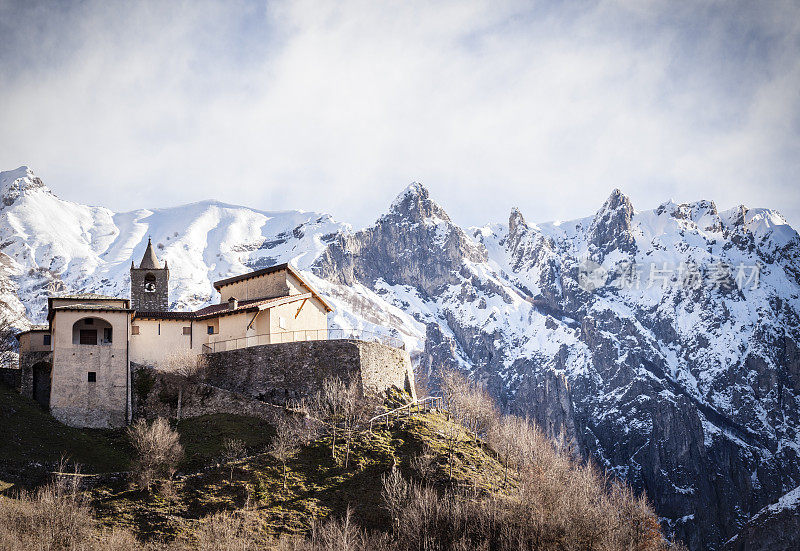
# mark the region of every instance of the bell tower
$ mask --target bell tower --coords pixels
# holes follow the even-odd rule
[[[148,237],[148,242],[146,250],[138,268],[137,269],[132,261],[130,273],[131,290],[130,295],[132,308],[139,311],[151,311],[161,312],[169,310],[169,298],[168,291],[169,269],[165,261],[163,269],[152,247],[151,241]]]

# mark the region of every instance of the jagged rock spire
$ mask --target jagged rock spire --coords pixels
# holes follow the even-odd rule
[[[636,252],[635,240],[631,232],[631,228],[634,210],[630,199],[618,189],[614,189],[609,197],[596,215],[589,229],[589,242],[592,247],[592,258],[600,263],[605,255],[615,249],[632,254]]]
[[[430,197],[428,189],[422,184],[418,182],[413,182],[400,193],[393,202],[389,210],[389,216],[398,215],[404,218],[415,221],[419,221],[426,218],[435,217],[449,222],[450,218],[446,212],[434,201]]]
[[[148,238],[148,244],[145,252],[139,267],[141,269],[161,269],[160,263],[154,251],[152,245],[151,240],[152,239]]]
[[[526,222],[521,212],[517,207],[513,207],[510,214],[509,219],[509,234],[515,234],[521,229],[527,228]]]

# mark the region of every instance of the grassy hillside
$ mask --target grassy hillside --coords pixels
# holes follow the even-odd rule
[[[109,431],[74,429],[61,424],[39,407],[37,403],[20,395],[4,385],[0,385],[0,479],[19,473],[40,471],[56,464],[64,457],[71,463],[80,463],[83,472],[99,473],[126,470],[131,452],[123,431]]]
[[[364,433],[358,438],[351,453],[349,469],[331,458],[330,439],[317,440],[294,456],[287,465],[287,486],[284,491],[282,465],[267,453],[185,477],[174,484],[173,496],[166,498],[119,486],[99,488],[93,494],[93,504],[100,520],[108,526],[125,526],[142,538],[172,538],[179,535],[199,519],[223,511],[245,509],[251,522],[258,524],[265,535],[306,532],[314,522],[330,516],[339,517],[350,507],[356,521],[368,527],[387,528],[388,519],[381,502],[382,476],[396,464],[402,471],[412,471],[410,459],[429,449],[432,459],[429,478],[444,485],[469,486],[485,490],[496,489],[503,478],[503,466],[464,430],[435,413],[397,422],[389,428],[376,429],[375,434]],[[452,481],[446,458],[447,437],[454,430],[458,432],[458,438],[453,455]],[[219,430],[219,425],[212,424],[212,430]],[[212,420],[199,422],[204,426]]]
[[[275,437],[275,428],[255,417],[213,414],[177,423],[178,437],[186,452],[175,480],[158,482],[150,492],[119,478],[77,492],[62,484],[49,484],[38,493],[0,497],[0,548],[29,549],[141,549],[146,541],[151,549],[217,550],[258,548],[307,550],[410,551],[421,549],[497,549],[501,551],[528,549],[666,550],[675,548],[663,538],[657,519],[646,501],[585,463],[523,419],[498,415],[473,387],[465,387],[451,396],[464,396],[464,406],[453,401],[450,410],[459,423],[433,411],[368,430],[362,425],[352,442],[348,466],[344,465],[344,443],[340,427],[336,459],[332,455],[332,425],[323,418],[314,421],[314,441],[295,440],[299,447],[287,459],[285,484],[283,463],[266,451]],[[70,429],[54,421],[34,404],[3,388],[0,398],[0,459],[9,470],[59,459],[63,454],[84,465],[85,473],[128,469],[132,450],[125,431],[91,431]],[[242,459],[226,461],[226,441],[239,440]],[[162,431],[173,443],[176,435],[167,427]],[[290,427],[289,421],[279,423],[285,436]],[[68,536],[71,542],[53,543]]]
[[[10,388],[0,384],[0,492],[15,482],[39,483],[63,458],[71,465],[79,465],[81,472],[88,474],[127,471],[133,451],[124,429],[112,430],[79,429],[68,427],[57,421],[32,400],[21,396]],[[274,433],[274,428],[262,420],[245,416],[222,414],[204,416],[183,421],[177,426],[186,454],[179,468],[185,472],[193,472],[221,459],[225,440],[234,438],[242,441],[248,451],[253,453],[263,451]]]

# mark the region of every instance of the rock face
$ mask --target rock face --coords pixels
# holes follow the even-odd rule
[[[343,236],[312,267],[319,277],[347,284],[360,283],[406,311],[425,326],[424,352],[417,363],[421,375],[438,366],[459,367],[486,385],[506,409],[535,418],[548,432],[572,438],[578,449],[652,498],[666,528],[695,549],[714,549],[731,537],[750,516],[799,481],[798,395],[798,236],[776,212],[741,208],[720,214],[708,200],[682,206],[668,203],[652,211],[636,213],[629,199],[616,189],[594,217],[557,225],[530,226],[515,208],[507,224],[462,231],[415,185],[399,197],[388,214],[368,229]],[[580,276],[587,265],[595,284],[587,288]]]
[[[561,223],[532,224],[515,208],[506,222],[475,228],[459,228],[419,183],[409,186],[373,225],[357,232],[316,213],[266,213],[211,202],[170,209],[121,213],[64,202],[34,182],[27,170],[4,187],[9,194],[0,208],[0,248],[8,257],[8,281],[37,322],[46,293],[62,288],[126,295],[129,261],[140,259],[149,233],[170,267],[172,307],[197,307],[214,300],[211,281],[277,262],[293,261],[336,307],[329,324],[388,333],[405,341],[419,380],[435,390],[437,368],[458,368],[486,386],[505,410],[532,417],[551,433],[573,441],[578,451],[649,496],[668,531],[683,539],[691,549],[720,549],[758,514],[800,482],[800,238],[776,211],[742,207],[720,212],[711,201],[682,204],[667,202],[652,210],[636,211],[626,196],[616,189],[593,217]],[[50,232],[42,217],[81,231]],[[796,526],[789,523],[782,528],[796,538]]]
[[[461,229],[454,225],[445,211],[430,199],[428,191],[419,184],[412,184],[392,205],[388,214],[381,217],[375,225],[355,234],[342,234],[328,248],[315,265],[318,275],[330,281],[350,286],[357,282],[383,280],[390,285],[401,284],[413,286],[429,296],[435,295],[440,289],[458,282],[458,273],[464,260],[479,262],[487,260],[485,251],[470,241]]]
[[[791,551],[796,550],[800,541],[800,488],[798,487],[780,498],[777,502],[770,505],[761,510],[748,521],[739,534],[727,542],[723,548],[727,551]]]

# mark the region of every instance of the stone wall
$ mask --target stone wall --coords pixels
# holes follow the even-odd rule
[[[326,378],[337,377],[348,383],[356,379],[366,392],[382,393],[393,385],[406,390],[416,397],[410,359],[407,352],[378,343],[353,340],[326,340],[265,345],[209,354],[206,380],[209,384],[265,401],[278,404],[312,395],[318,391]]]
[[[416,394],[413,370],[409,354],[404,350],[388,346],[375,342],[366,342],[354,341],[358,344],[362,384],[366,390],[375,393],[382,393],[387,389],[393,386],[408,391],[416,400]]]
[[[146,269],[132,268],[130,272],[131,294],[131,308],[141,311],[158,312],[169,310],[169,296],[168,292],[169,284],[169,270],[164,268],[162,269]],[[145,279],[148,275],[152,275],[155,279],[155,290],[152,292],[144,291]]]
[[[44,362],[52,365],[53,355],[52,351],[32,351],[30,352],[21,352],[19,356],[20,375],[19,392],[24,396],[33,399],[33,366],[39,363]]]
[[[132,376],[133,388],[132,399],[134,418],[153,419],[157,417],[178,418],[178,398],[180,392],[181,411],[179,416],[183,419],[205,415],[223,413],[254,416],[273,422],[284,413],[284,408],[262,402],[249,396],[233,392],[207,384],[201,381],[188,381],[173,373],[168,373],[138,364],[132,364]]]

